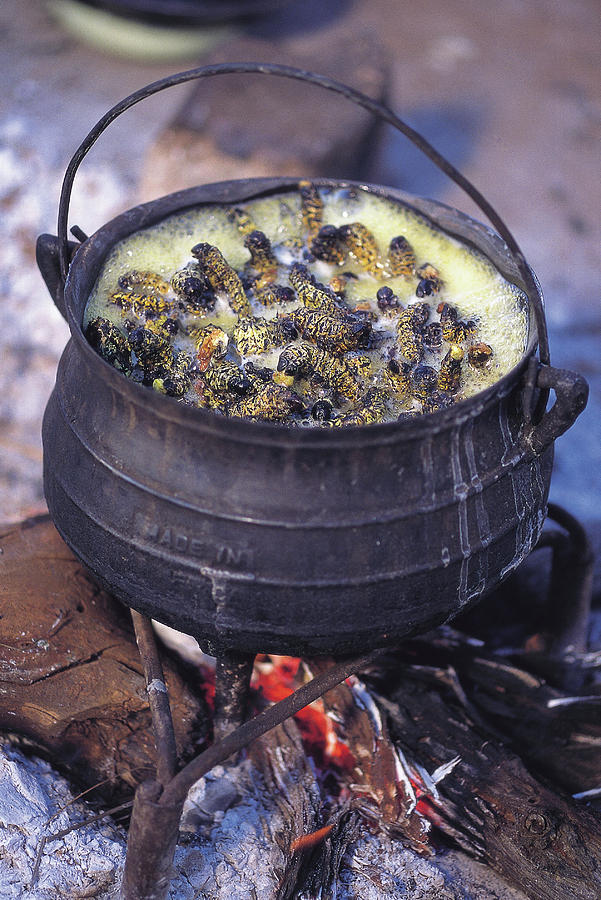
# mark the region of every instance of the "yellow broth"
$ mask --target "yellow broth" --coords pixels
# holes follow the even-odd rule
[[[346,282],[344,301],[350,313],[358,307],[371,318],[372,340],[367,347],[339,355],[345,363],[358,356],[370,358],[372,370],[356,376],[359,398],[334,397],[334,421],[350,414],[371,387],[382,387],[382,368],[389,366],[391,355],[402,363],[404,358],[396,334],[397,311],[382,312],[375,297],[379,288],[388,285],[404,307],[423,301],[431,304],[430,322],[438,322],[437,303],[450,303],[461,320],[471,320],[474,327],[470,340],[464,344],[460,386],[452,401],[467,398],[496,382],[519,362],[525,350],[528,326],[528,306],[524,293],[504,278],[483,255],[433,227],[427,220],[397,202],[361,190],[319,188],[323,209],[322,223],[339,227],[360,221],[375,237],[384,269],[375,277],[348,253],[340,265],[312,258],[308,253],[310,242],[302,223],[300,194],[295,191],[236,204],[269,239],[278,264],[276,283],[287,286],[290,266],[300,261],[320,284],[327,286],[332,277],[344,272],[356,275]],[[155,272],[168,283],[176,271],[195,261],[190,249],[201,241],[217,246],[230,266],[243,276],[251,255],[244,245],[244,237],[231,216],[231,207],[208,205],[177,214],[150,228],[135,233],[115,246],[106,261],[86,306],[84,328],[98,315],[111,321],[126,336],[125,323],[143,324],[143,320],[110,301],[110,295],[118,289],[118,278],[131,270]],[[402,234],[412,246],[417,267],[430,262],[438,271],[443,282],[439,293],[419,299],[415,296],[419,277],[386,275],[387,253],[391,238]],[[179,315],[179,331],[170,339],[175,350],[195,359],[196,349],[188,333],[193,327],[215,324],[230,334],[239,320],[223,292],[218,292],[214,309],[203,316]],[[318,425],[309,412],[316,401],[333,393],[312,378],[284,378],[280,372],[275,380],[290,385],[306,404],[306,413],[295,412],[285,420],[287,424]],[[389,394],[386,411],[377,421],[395,421],[399,416],[423,412],[419,398]],[[283,345],[260,354],[240,355],[231,338],[227,358],[242,367],[249,362],[276,370]],[[293,301],[265,307],[247,290],[252,314],[270,320],[286,315],[301,304],[296,296]],[[493,348],[487,364],[477,368],[468,361],[467,346],[481,341]],[[438,369],[451,344],[443,342],[441,349],[426,349],[420,364]],[[205,406],[198,389],[199,374],[178,402]],[[222,403],[218,411],[239,416],[235,404]],[[175,299],[169,291],[165,298]]]

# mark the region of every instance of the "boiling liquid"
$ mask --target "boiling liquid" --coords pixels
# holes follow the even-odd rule
[[[453,400],[464,399],[495,383],[518,363],[525,352],[528,330],[528,301],[522,291],[506,280],[482,254],[433,227],[425,218],[397,202],[357,189],[319,189],[324,205],[322,224],[340,225],[360,221],[375,235],[384,264],[391,238],[403,234],[414,251],[417,267],[429,262],[437,268],[444,285],[439,293],[422,299],[432,306],[430,321],[438,321],[435,308],[440,301],[450,304],[457,312],[459,319],[475,321],[476,331],[469,343],[483,342],[491,346],[494,354],[483,368],[475,368],[463,359],[460,389]],[[86,306],[83,329],[96,315],[109,319],[125,333],[124,320],[134,317],[109,300],[110,293],[118,289],[118,277],[131,270],[155,272],[168,282],[175,272],[193,261],[190,248],[203,241],[217,246],[230,266],[241,274],[251,255],[244,245],[244,236],[228,216],[231,206],[206,205],[169,217],[159,224],[133,234],[112,248]],[[379,311],[375,292],[387,284],[405,307],[416,301],[417,277],[373,277],[348,255],[341,266],[307,258],[307,236],[302,226],[300,196],[296,191],[237,204],[269,238],[279,265],[276,283],[288,286],[288,270],[294,261],[302,262],[319,281],[326,285],[333,275],[351,271],[358,277],[346,283],[345,302],[351,310],[358,304],[372,314],[373,349],[358,351],[372,359],[372,375],[362,382],[363,392],[378,381],[377,372],[388,361],[396,343],[396,315]],[[219,295],[214,310],[202,317],[184,317],[173,341],[174,348],[194,357],[195,348],[185,329],[214,323],[230,334],[238,320],[224,295]],[[299,306],[299,299],[266,307],[249,296],[253,314],[270,320]],[[276,370],[282,346],[267,353],[239,356],[230,342],[236,362],[242,365],[247,361]],[[418,400],[392,398],[389,413],[382,421],[393,421],[402,413],[420,412]],[[450,346],[444,342],[440,351],[426,350],[422,363],[437,368]],[[179,401],[198,405],[198,394],[192,389]],[[337,410],[341,415],[353,408],[352,402],[341,400]],[[315,424],[311,416],[292,418],[307,425]],[[294,388],[302,395],[306,385],[295,383]]]

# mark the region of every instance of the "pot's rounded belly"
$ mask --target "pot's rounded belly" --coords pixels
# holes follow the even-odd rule
[[[202,440],[180,427],[176,447],[168,424],[101,384],[92,397],[85,389],[89,373],[71,342],[65,353],[43,425],[45,494],[54,523],[71,548],[105,586],[127,605],[197,637],[206,648],[302,655],[355,652],[425,630],[448,619],[489,592],[526,557],[538,539],[544,518],[552,463],[552,447],[535,459],[520,452],[518,391],[440,429],[410,440],[400,436],[380,443],[370,437],[346,449],[242,442],[208,430]]]

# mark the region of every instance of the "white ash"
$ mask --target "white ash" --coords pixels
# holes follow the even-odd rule
[[[56,232],[55,221],[63,169],[49,165],[41,154],[33,148],[25,120],[13,115],[0,123],[0,297],[2,320],[0,339],[0,425],[0,521],[10,521],[27,514],[28,508],[42,503],[42,461],[39,431],[45,405],[54,384],[57,362],[69,335],[67,326],[54,305],[35,265],[34,253],[37,236],[44,231]],[[89,232],[128,205],[128,196],[123,183],[106,163],[87,162],[77,178],[70,221],[79,223]]]
[[[246,760],[237,766],[217,767],[191,790],[184,811],[181,829],[195,835],[187,846],[178,845],[175,860],[177,873],[171,887],[168,900],[242,900],[248,898],[275,899],[288,856],[285,850],[289,842],[286,823],[279,808],[269,802],[255,772]],[[472,860],[462,852],[454,851],[426,860],[384,834],[372,834],[367,825],[360,839],[350,846],[344,858],[332,900],[380,900],[384,897],[401,897],[405,900],[527,900],[522,893],[510,887],[488,867]],[[319,900],[303,894],[297,900]]]
[[[270,900],[276,896],[281,879],[288,863],[289,824],[279,804],[274,804],[247,758],[236,766],[218,766],[192,788],[185,806],[181,829],[195,834],[192,842],[186,846],[178,846],[175,858],[177,874],[170,891],[169,900],[240,900],[254,897]],[[306,780],[306,789],[315,807],[319,804],[318,788],[312,778]],[[293,782],[298,776],[291,771],[288,776]],[[288,835],[278,843],[278,835]]]
[[[0,890],[1,900],[79,900],[85,898],[104,900],[117,897],[125,854],[125,835],[114,826],[99,822],[74,831],[56,841],[46,843],[35,884],[31,884],[37,850],[42,838],[82,821],[93,814],[84,803],[70,804],[73,796],[66,782],[45,762],[35,758],[28,758],[6,743],[0,747]]]
[[[2,262],[0,290],[4,298],[9,298],[3,319],[3,339],[46,352],[60,353],[68,335],[68,329],[52,302],[37,270],[31,264],[37,236],[46,229],[55,233],[56,208],[63,175],[62,169],[50,167],[31,147],[23,121],[11,118],[0,125],[0,205],[2,209],[2,232],[6,232],[2,245]],[[71,206],[70,221],[80,222],[89,233],[122,208],[127,199],[123,184],[107,164],[90,163],[78,175]]]
[[[466,897],[462,886],[453,887],[448,879],[433,862],[419,857],[414,853],[383,834],[376,836],[365,834],[349,848],[344,858],[340,874],[338,900],[380,900],[384,897],[402,897],[406,900],[457,900]]]
[[[73,796],[66,783],[46,762],[26,757],[8,744],[0,745],[0,896],[4,900],[117,900],[125,857],[126,835],[114,825],[101,822],[86,826],[45,845],[35,885],[30,884],[40,839],[89,818],[94,812],[83,802],[70,803]],[[218,766],[191,789],[182,820],[182,835],[175,856],[175,872],[168,896],[170,900],[275,900],[281,877],[289,860],[287,849],[287,824],[280,809],[270,798],[247,759],[236,766]],[[384,835],[373,835],[367,830],[346,852],[336,887],[336,900],[381,900],[383,896],[423,900],[525,900],[522,894],[506,885],[493,871],[456,851],[427,861]],[[306,784],[313,804],[319,801],[315,784]]]
[[[458,851],[447,852],[430,859],[421,858],[384,834],[373,835],[366,832],[360,839],[350,846],[342,862],[335,900],[381,900],[386,897],[408,900],[526,900],[525,895],[506,884],[495,872]]]

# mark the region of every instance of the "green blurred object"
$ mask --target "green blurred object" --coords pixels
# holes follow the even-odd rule
[[[197,59],[212,49],[219,43],[236,32],[235,26],[222,24],[196,24],[169,25],[127,17],[74,0],[47,0],[47,7],[56,20],[77,39],[110,54],[146,62]]]

